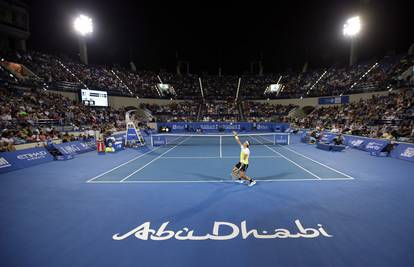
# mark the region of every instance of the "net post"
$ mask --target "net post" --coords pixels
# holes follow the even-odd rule
[[[288,133],[288,136],[287,145],[290,145],[290,133]]]
[[[151,140],[151,146],[153,147],[154,146],[153,143],[153,136],[152,133],[150,138]]]

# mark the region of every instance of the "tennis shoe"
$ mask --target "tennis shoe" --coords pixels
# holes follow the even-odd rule
[[[250,187],[255,185],[257,183],[255,182],[257,181],[253,180],[247,185]]]

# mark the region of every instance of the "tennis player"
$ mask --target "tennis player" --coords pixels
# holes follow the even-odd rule
[[[245,180],[249,182],[248,186],[252,186],[256,184],[256,181],[246,175],[246,171],[248,167],[249,163],[250,150],[249,149],[250,144],[247,140],[242,144],[239,137],[238,138],[237,132],[234,131],[233,133],[238,144],[240,145],[241,149],[240,156],[240,160],[233,168],[232,172],[232,176],[242,182],[242,179]]]

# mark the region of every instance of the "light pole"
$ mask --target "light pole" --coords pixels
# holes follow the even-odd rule
[[[93,31],[93,26],[92,19],[87,16],[83,15],[79,15],[74,21],[74,25],[73,23],[74,28],[78,35],[79,44],[80,60],[86,65],[88,65],[88,58],[87,51],[86,36],[92,33]]]
[[[356,39],[361,29],[361,21],[358,15],[355,17],[349,18],[346,22],[343,27],[343,32],[344,36],[349,37],[351,40],[349,63],[350,66],[354,65],[357,61],[357,50],[356,43],[357,39]]]

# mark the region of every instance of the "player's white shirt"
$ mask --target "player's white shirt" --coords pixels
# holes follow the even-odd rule
[[[249,160],[250,151],[249,148],[244,148],[242,144],[241,146],[240,161],[241,162],[245,164],[248,164]],[[248,156],[247,157],[244,161],[244,155]]]
[[[241,147],[242,153],[243,153],[249,156],[250,152],[249,148],[244,148],[242,144]]]

